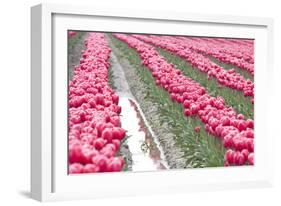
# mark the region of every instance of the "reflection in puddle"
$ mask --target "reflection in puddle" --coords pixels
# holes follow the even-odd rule
[[[122,126],[127,132],[128,137],[127,143],[132,156],[133,163],[132,164],[132,171],[150,171],[162,169],[166,169],[163,162],[161,158],[161,153],[159,149],[157,144],[153,140],[153,138],[146,127],[142,120],[141,115],[136,103],[132,100],[125,97],[121,97],[119,103],[122,108],[121,118]]]
[[[162,169],[167,169],[168,167],[164,159],[163,153],[160,148],[160,146],[155,135],[154,134],[138,104],[134,99],[134,97],[131,92],[124,73],[123,69],[114,53],[112,51],[111,56],[111,67],[113,74],[115,89],[116,92],[120,98],[119,100],[119,104],[122,108],[121,117],[122,126],[127,132],[128,137],[127,142],[132,158],[132,171],[150,171]]]

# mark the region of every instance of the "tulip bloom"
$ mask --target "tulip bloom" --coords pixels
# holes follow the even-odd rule
[[[118,106],[119,101],[119,97],[110,87],[108,83],[108,69],[110,64],[109,60],[111,51],[105,38],[104,34],[94,33],[90,33],[85,41],[86,49],[82,51],[80,62],[75,68],[73,77],[69,84],[69,169],[69,173],[73,174],[82,173],[108,172],[115,171],[121,171],[124,164],[123,157],[117,157],[114,159],[120,147],[120,141],[126,136],[126,131],[120,127],[121,123],[119,115],[122,107]],[[74,33],[69,33],[70,37],[73,37]]]

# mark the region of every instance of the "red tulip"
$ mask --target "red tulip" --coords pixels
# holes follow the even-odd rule
[[[93,156],[92,162],[99,167],[99,171],[103,172],[107,171],[108,158],[104,155],[98,155],[94,157]]]
[[[244,119],[244,115],[243,114],[239,114],[238,113],[237,118],[243,120]]]
[[[115,146],[116,150],[119,150],[120,146],[121,142],[120,144],[120,140],[116,139],[113,139],[112,142]]]
[[[119,117],[118,116],[115,116],[111,117],[111,118],[110,122],[116,127],[120,127],[121,126],[121,122]]]
[[[250,119],[248,119],[247,122],[247,127],[251,128],[252,130],[254,127],[254,121]]]
[[[248,161],[250,165],[254,165],[254,153],[250,153],[248,156]]]
[[[113,128],[112,130],[113,134],[112,132],[113,138],[114,139],[122,140],[125,136],[126,134],[126,132],[123,128],[117,127]]]
[[[112,99],[114,103],[118,105],[119,101],[119,96],[116,95],[112,95]]]
[[[233,150],[230,149],[226,151],[228,152],[225,153],[225,159],[229,164],[233,164],[234,162],[234,154]]]
[[[195,132],[200,132],[201,127],[200,126],[196,126],[194,129]]]
[[[189,109],[185,109],[184,111],[184,115],[188,117],[192,114],[191,113]]]
[[[83,169],[82,172],[85,173],[92,173],[99,172],[99,167],[93,164],[86,164]]]
[[[243,149],[241,152],[241,153],[247,161],[248,158],[249,152],[247,149]]]
[[[75,37],[77,33],[74,31],[69,31],[68,33],[68,37],[71,38]]]
[[[107,140],[107,142],[111,142],[113,138],[113,132],[112,128],[105,128],[102,133],[102,138],[105,140]]]
[[[70,164],[69,167],[69,173],[72,174],[78,174],[83,172],[83,165],[79,163],[72,163],[74,164]]]
[[[99,139],[94,140],[93,144],[94,146],[97,150],[101,150],[104,146],[106,144],[106,140],[102,138],[97,138]]]
[[[76,144],[77,145],[70,145],[69,150],[69,162],[72,163],[76,163],[81,161],[82,159],[83,154],[82,153],[82,149],[80,145]]]
[[[241,165],[245,164],[246,160],[244,156],[244,155],[239,152],[236,152],[236,157],[235,155],[234,159],[235,157],[234,162],[236,165]]]
[[[116,172],[121,171],[122,167],[122,160],[121,162],[120,158],[119,158],[113,157],[115,158],[110,159],[108,165],[108,171],[112,172]]]

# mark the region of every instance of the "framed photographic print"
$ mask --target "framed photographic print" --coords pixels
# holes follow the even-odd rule
[[[132,11],[50,4],[42,4],[31,8],[32,72],[32,110],[31,193],[33,198],[42,201],[106,197],[126,195],[180,192],[272,186],[272,144],[274,133],[270,131],[267,110],[270,106],[273,70],[272,62],[273,28],[273,20],[266,18],[204,15],[139,11]]]

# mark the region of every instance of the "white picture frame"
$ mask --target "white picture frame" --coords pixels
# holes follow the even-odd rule
[[[31,8],[31,47],[32,51],[31,70],[31,190],[32,198],[42,201],[77,199],[120,196],[129,195],[198,191],[203,191],[233,189],[252,187],[270,187],[273,183],[273,147],[274,133],[269,128],[269,115],[266,109],[271,107],[274,70],[273,69],[273,20],[269,18],[211,15],[183,13],[173,13],[117,9],[51,4],[41,4]],[[67,61],[65,48],[67,39],[66,33],[67,29],[95,31],[170,34],[235,37],[255,38],[255,134],[255,166],[249,167],[211,168],[131,173],[98,174],[74,176],[68,176],[66,170],[67,166],[66,159],[67,144],[57,137],[66,135],[65,109],[61,106],[66,104],[67,69],[64,65]],[[153,181],[152,185],[146,184]]]

